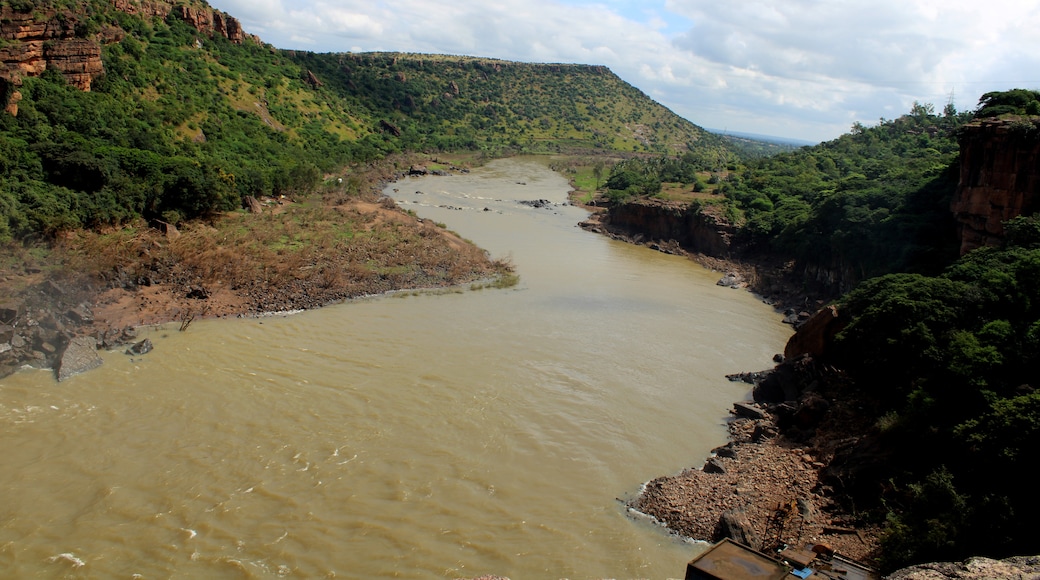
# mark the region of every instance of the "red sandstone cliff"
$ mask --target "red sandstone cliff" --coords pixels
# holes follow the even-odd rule
[[[6,41],[0,49],[0,103],[8,113],[16,116],[21,95],[18,90],[23,78],[38,76],[47,70],[55,70],[61,73],[71,85],[88,92],[96,79],[105,72],[101,56],[103,44],[122,40],[124,32],[116,28],[108,27],[99,32],[90,32],[86,24],[87,16],[71,10],[59,10],[42,6],[23,12],[4,5],[0,10],[0,40]],[[245,34],[238,20],[203,3],[193,6],[175,5],[175,0],[112,0],[113,9],[147,18],[166,18],[173,13],[203,34],[223,36],[235,43],[241,43],[248,38],[258,42],[257,38]]]
[[[1004,236],[1003,222],[1021,215],[1029,215],[1040,209],[1040,118],[1002,120],[988,119],[974,122],[963,129],[960,139],[961,157],[960,181],[951,208],[959,225],[962,254],[979,247],[999,244]]]

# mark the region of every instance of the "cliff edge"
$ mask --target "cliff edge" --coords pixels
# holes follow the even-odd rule
[[[1004,239],[1004,222],[1013,218],[1034,213],[1040,208],[1040,117],[1019,118],[985,119],[968,124],[961,131],[960,139],[961,157],[959,186],[950,207],[957,220],[961,243],[961,255],[980,247],[997,245]]]

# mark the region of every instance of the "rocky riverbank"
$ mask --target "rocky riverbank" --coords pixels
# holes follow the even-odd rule
[[[653,517],[681,536],[711,542],[727,537],[766,552],[779,549],[786,545],[802,547],[808,544],[823,544],[848,557],[872,565],[878,553],[880,531],[877,525],[860,521],[835,494],[827,473],[828,461],[832,459],[818,441],[795,441],[783,435],[778,422],[780,415],[777,408],[753,403],[738,403],[729,426],[731,442],[714,450],[701,467],[687,469],[678,474],[656,478],[648,483],[637,497],[629,502],[629,508]],[[802,409],[792,405],[792,412],[798,414]]]
[[[744,259],[728,249],[732,232],[712,219],[700,220],[695,228],[700,232],[696,235],[669,236],[677,226],[694,219],[687,216],[671,217],[677,221],[666,226],[657,225],[646,231],[635,222],[614,223],[610,213],[602,208],[590,207],[592,213],[587,220],[579,224],[583,229],[621,241],[645,246],[665,253],[687,257],[702,266],[721,273],[720,284],[740,289],[747,289],[762,297],[764,301],[783,313],[787,322],[794,324],[803,321],[834,295],[822,290],[810,292],[805,285],[796,280],[790,264],[774,263]],[[647,204],[652,206],[666,204],[648,199]]]

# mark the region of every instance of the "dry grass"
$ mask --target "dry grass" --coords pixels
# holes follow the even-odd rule
[[[178,236],[168,238],[149,228],[132,228],[104,234],[86,232],[64,242],[61,250],[68,270],[97,281],[100,286],[158,284],[168,288],[173,296],[183,296],[192,288],[225,288],[243,297],[259,310],[311,307],[345,298],[402,289],[442,287],[508,274],[512,267],[503,262],[492,262],[483,250],[436,226],[408,215],[389,204],[355,202],[330,208],[324,204],[297,205],[279,213],[248,214],[235,212],[208,224],[196,223],[184,227]]]

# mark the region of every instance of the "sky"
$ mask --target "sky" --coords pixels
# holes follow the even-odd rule
[[[982,93],[1015,88],[1040,89],[1040,0],[691,0],[209,0],[210,5],[239,19],[246,31],[279,48],[326,52],[386,51],[462,55],[527,62],[601,64],[675,113],[702,127],[721,131],[751,133],[815,142],[838,138],[858,122],[869,126],[907,113],[915,102],[934,105],[938,112],[952,102],[958,111],[974,110]]]

